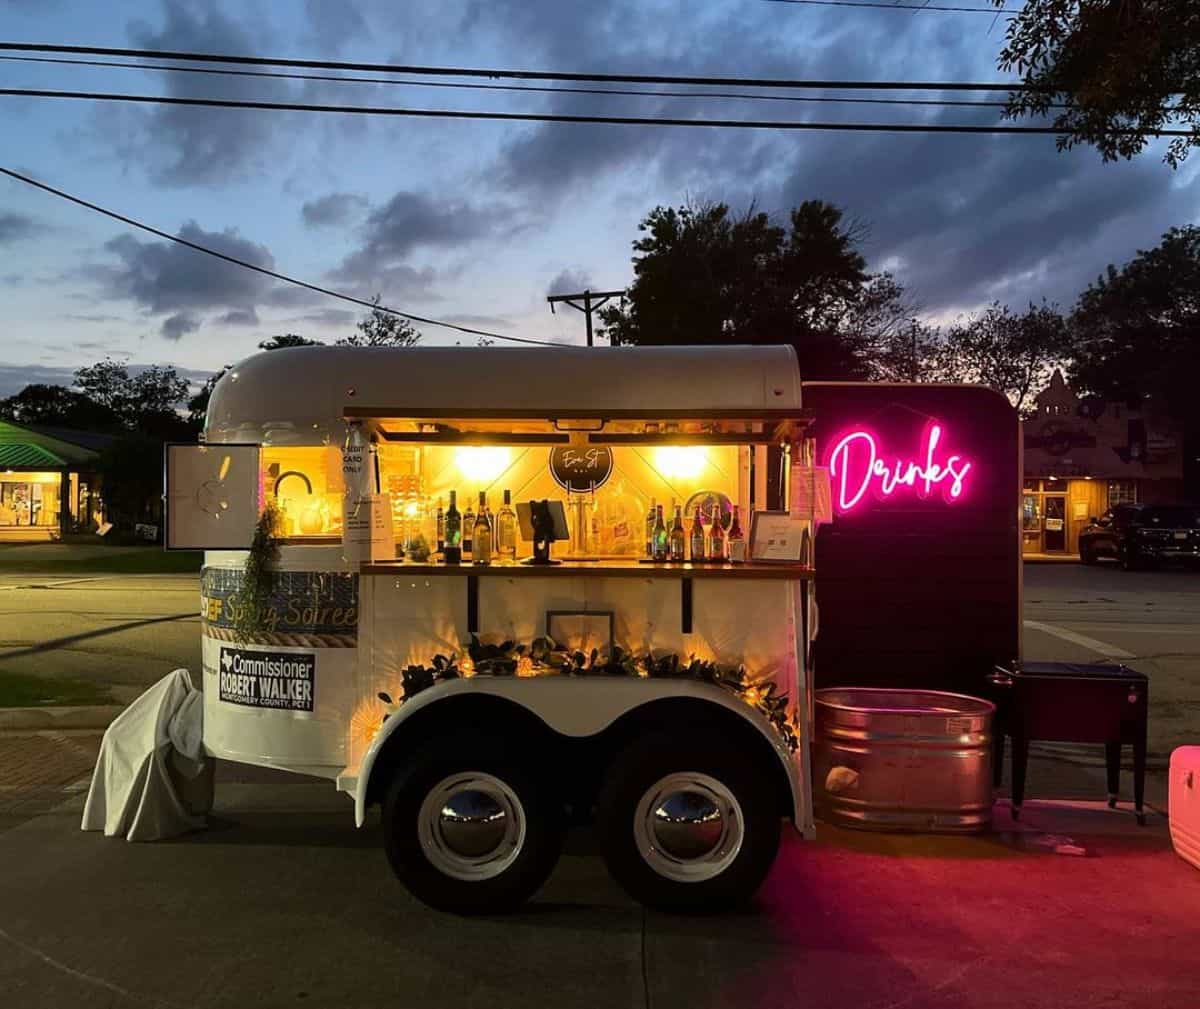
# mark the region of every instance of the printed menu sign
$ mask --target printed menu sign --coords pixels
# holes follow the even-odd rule
[[[313,712],[313,696],[316,658],[314,653],[275,652],[243,649],[223,646],[220,650],[219,669],[219,699],[224,702],[254,707]]]

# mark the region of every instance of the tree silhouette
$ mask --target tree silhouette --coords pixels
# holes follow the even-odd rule
[[[338,346],[365,347],[407,347],[415,345],[420,339],[421,335],[409,321],[379,308],[381,296],[377,294],[372,300],[374,306],[367,315],[356,324],[356,332],[337,341]]]

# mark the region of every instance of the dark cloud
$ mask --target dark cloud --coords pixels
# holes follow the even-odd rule
[[[336,280],[351,284],[356,292],[366,289],[409,295],[420,292],[429,295],[434,278],[431,267],[417,268],[406,261],[416,250],[453,247],[511,230],[517,226],[513,211],[501,203],[475,205],[462,201],[442,200],[420,192],[400,191],[384,204],[371,212],[362,228],[362,239],[358,247],[346,257],[332,275]]]
[[[667,202],[711,198],[742,209],[751,203],[780,217],[803,199],[826,198],[869,227],[865,249],[873,269],[892,268],[932,314],[969,310],[996,297],[1017,305],[1044,297],[1067,304],[1108,262],[1128,259],[1139,246],[1153,245],[1165,227],[1194,218],[1196,183],[1171,174],[1152,150],[1131,164],[1105,165],[1091,148],[1059,153],[1051,136],[752,131],[554,124],[525,127],[503,146],[491,174],[534,206],[563,209],[605,184],[669,194]],[[631,2],[582,8],[545,0],[512,5],[474,4],[467,19],[528,46],[530,64],[614,71],[820,79],[994,80],[1002,33],[966,33],[954,18],[873,12],[847,19],[842,12],[772,5],[689,8],[689,17],[666,17],[659,6]],[[555,113],[660,115],[828,122],[1000,124],[998,108],[891,106],[796,100],[845,97],[845,93],[767,91],[785,100],[675,100],[569,94],[544,98],[544,108]],[[745,92],[746,88],[710,86],[701,91]],[[580,36],[595,42],[587,51],[577,48]]]
[[[74,379],[74,368],[55,366],[31,365],[14,365],[0,364],[0,398],[5,398],[15,394],[30,384],[71,385]]]
[[[187,334],[200,329],[200,320],[189,313],[177,313],[166,318],[161,325],[161,332],[164,337],[169,340],[177,341]]]
[[[968,310],[996,298],[1017,305],[1044,297],[1068,307],[1082,288],[1108,261],[1126,259],[1139,244],[1153,244],[1175,214],[1167,169],[1152,157],[1126,164],[1105,165],[1090,151],[1057,152],[1051,136],[930,136],[908,139],[901,147],[894,136],[861,134],[850,138],[814,140],[794,159],[792,173],[781,189],[780,203],[789,206],[809,197],[833,201],[870,226],[867,248],[873,266],[889,266],[929,312]],[[845,171],[847,163],[864,167],[859,171]]]
[[[443,320],[466,327],[497,330],[502,332],[507,329],[511,330],[514,324],[512,319],[505,316],[473,314],[461,314],[447,314]]]
[[[235,326],[257,326],[260,322],[258,315],[254,308],[248,309],[233,309],[219,316],[215,321],[220,324]]]
[[[62,318],[75,321],[94,323],[107,323],[123,321],[121,317],[115,315],[99,313],[65,313]]]
[[[361,13],[350,0],[306,0],[306,12],[316,40],[324,51],[336,51],[349,41],[356,39],[362,40],[370,37],[368,27]]]
[[[225,312],[223,321],[246,325],[255,314],[255,305],[266,297],[276,282],[259,274],[200,253],[179,244],[156,241],[141,241],[126,233],[106,242],[104,248],[116,257],[118,263],[89,268],[88,274],[101,285],[104,296],[131,301],[149,315],[171,315],[162,325],[162,334],[173,341],[197,328],[205,311]],[[207,232],[194,222],[187,222],[177,234],[182,238],[265,268],[274,268],[274,259],[266,247],[244,238],[233,228],[218,232]]]
[[[330,326],[351,327],[360,317],[358,313],[348,309],[327,308],[293,317],[288,321],[299,323],[306,323],[323,326]]]
[[[546,294],[574,293],[590,289],[593,285],[590,274],[583,270],[571,268],[567,268],[560,271],[547,285]]]
[[[263,296],[261,302],[268,306],[287,309],[297,309],[324,304],[328,302],[328,296],[291,284],[281,283],[269,289]]]
[[[347,224],[364,211],[368,204],[367,198],[359,194],[340,192],[336,192],[304,203],[301,209],[302,218],[305,224],[311,227],[320,227]]]
[[[162,107],[144,114],[138,136],[128,152],[136,160],[149,161],[152,178],[159,184],[177,186],[201,185],[243,177],[255,170],[269,168],[268,155],[274,141],[286,127],[287,116],[279,113],[188,107]],[[165,0],[162,26],[157,28],[140,21],[128,26],[132,41],[139,47],[151,49],[252,55],[260,52],[269,33],[264,25],[243,25],[226,16],[215,4],[186,5],[178,0]],[[225,99],[287,100],[291,90],[282,82],[249,78],[181,73],[164,75],[163,86],[169,95],[180,97],[204,96]]]
[[[13,243],[28,237],[35,232],[35,223],[33,218],[24,214],[0,211],[0,245]]]

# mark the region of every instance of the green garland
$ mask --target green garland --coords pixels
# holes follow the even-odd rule
[[[238,609],[233,628],[239,642],[246,643],[263,628],[263,616],[270,609],[273,588],[272,565],[278,558],[278,532],[282,517],[280,509],[274,502],[268,502],[259,516],[245,565],[242,584],[238,594]]]
[[[747,680],[745,667],[723,666],[691,656],[684,660],[676,653],[635,655],[615,645],[609,654],[594,648],[588,653],[560,648],[550,637],[535,638],[528,647],[508,640],[498,644],[484,644],[472,633],[464,654],[434,655],[430,665],[411,664],[402,670],[401,697],[397,703],[384,691],[377,695],[389,709],[383,720],[402,703],[442,681],[479,676],[520,676],[559,675],[582,676],[626,676],[657,679],[687,679],[712,684],[727,690],[764,714],[792,753],[799,747],[798,733],[787,712],[788,694],[778,694],[775,681],[753,682]]]

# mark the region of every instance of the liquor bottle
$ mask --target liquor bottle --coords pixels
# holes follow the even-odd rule
[[[708,555],[708,559],[718,563],[725,563],[725,540],[720,506],[718,505],[713,508]]]
[[[651,498],[650,505],[645,520],[645,556],[652,559],[654,558],[654,534],[656,515],[656,508],[655,499]]]
[[[691,559],[693,563],[702,563],[706,560],[705,540],[700,507],[696,506],[694,520],[690,535],[690,541]]]
[[[439,496],[436,514],[436,550],[438,554],[443,554],[445,546],[445,515],[442,500]]]
[[[669,545],[669,535],[663,519],[663,506],[657,504],[655,523],[652,535],[652,559],[656,561],[664,561],[668,559]]]
[[[449,506],[444,517],[444,562],[448,564],[460,564],[462,559],[462,517],[457,508],[456,501],[456,491],[452,490],[449,493]]]
[[[739,507],[734,505],[732,523],[728,533],[728,540],[729,560],[733,563],[743,563],[746,559],[746,541],[740,523]]]
[[[516,517],[511,505],[511,490],[505,489],[503,493],[503,506],[497,516],[496,523],[496,536],[497,552],[501,560],[515,561],[516,553]]]
[[[491,563],[493,548],[493,529],[486,501],[486,493],[481,491],[479,495],[479,511],[475,520],[472,539],[473,549],[473,562],[482,565]]]
[[[476,517],[471,504],[468,502],[466,510],[463,517],[462,548],[462,554],[463,560],[470,560],[473,556],[473,534]]]
[[[670,532],[669,543],[670,559],[674,562],[681,562],[685,561],[686,537],[681,512],[681,506],[677,504],[674,508],[674,521]]]

